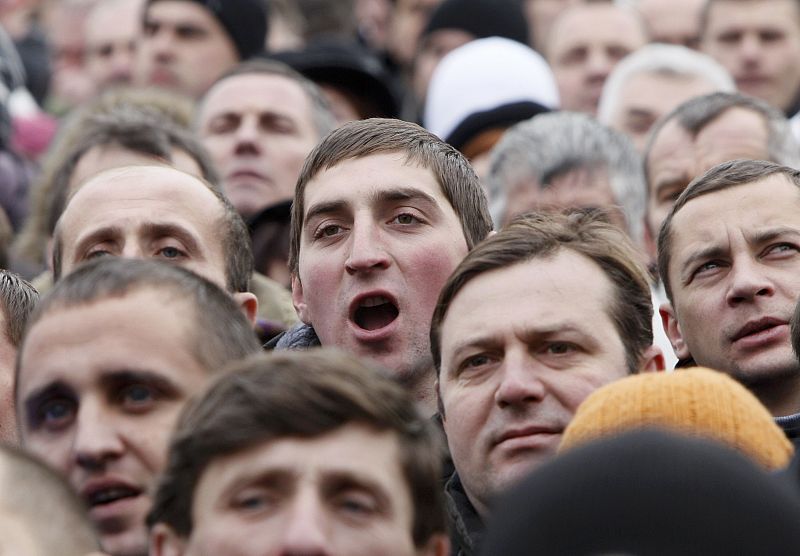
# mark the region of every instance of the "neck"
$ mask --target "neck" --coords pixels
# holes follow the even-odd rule
[[[750,389],[753,393],[769,411],[775,417],[790,415],[800,412],[800,373],[780,380],[772,381],[757,384],[749,385]]]

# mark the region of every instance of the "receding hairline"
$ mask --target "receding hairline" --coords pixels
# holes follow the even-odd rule
[[[90,194],[86,192],[96,188],[106,188],[110,185],[119,186],[118,181],[139,180],[145,180],[154,178],[167,179],[166,174],[175,178],[169,185],[187,186],[191,182],[197,182],[193,187],[204,190],[213,199],[219,213],[218,218],[223,221],[225,214],[225,206],[215,193],[212,185],[197,176],[190,174],[166,164],[162,165],[155,164],[151,165],[130,165],[108,169],[93,175],[82,182],[75,185],[65,205],[63,213],[59,219],[54,232],[54,238],[57,242],[62,240],[62,223],[69,212],[74,200]],[[220,235],[220,245],[223,239]]]

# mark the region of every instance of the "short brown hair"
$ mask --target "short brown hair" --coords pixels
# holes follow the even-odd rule
[[[210,191],[221,205],[222,215],[218,226],[225,263],[224,271],[226,279],[226,287],[231,292],[244,292],[249,291],[250,281],[253,271],[254,263],[249,232],[242,218],[218,186],[197,176],[191,176]],[[52,259],[52,265],[54,281],[58,281],[61,277],[63,262],[62,256],[63,244],[59,226],[55,226]],[[104,171],[88,180],[91,181],[110,172],[120,171],[118,168]],[[133,171],[147,166],[126,167]],[[175,168],[164,166],[176,172],[183,173]],[[68,199],[65,211],[69,204]]]
[[[30,283],[9,271],[0,269],[0,307],[5,317],[5,336],[14,348],[19,346],[28,319],[39,300],[39,293]]]
[[[672,222],[676,213],[690,201],[701,196],[733,187],[759,181],[776,174],[780,174],[800,189],[800,171],[793,168],[767,161],[749,160],[733,160],[715,166],[702,175],[694,179],[679,196],[662,225],[658,238],[658,271],[669,300],[674,300],[668,271],[671,257],[672,229]]]
[[[398,439],[400,462],[413,506],[412,535],[415,546],[422,547],[434,534],[446,531],[440,483],[442,450],[440,439],[431,421],[422,416],[408,392],[392,379],[350,355],[326,348],[306,351],[279,353],[254,357],[234,365],[201,397],[184,409],[171,442],[168,464],[155,496],[147,524],[166,523],[178,535],[185,538],[191,534],[194,491],[205,470],[215,459],[243,451],[258,444],[288,437],[317,438],[351,423],[363,424],[376,430],[393,432]]]
[[[230,362],[261,351],[260,343],[257,339],[250,323],[230,296],[208,280],[174,264],[156,261],[106,257],[82,264],[56,284],[49,294],[44,297],[29,320],[27,331],[51,312],[92,304],[108,298],[120,298],[132,293],[147,290],[164,292],[178,303],[186,304],[191,310],[191,318],[185,322],[189,331],[190,350],[195,360],[210,372],[216,372]],[[20,373],[20,363],[25,342],[24,338],[17,357],[16,374]]]
[[[561,250],[570,250],[586,257],[598,265],[613,285],[616,294],[607,310],[625,347],[628,370],[633,373],[638,370],[643,353],[653,343],[652,324],[653,310],[647,273],[634,246],[624,232],[608,222],[606,212],[599,209],[550,214],[528,213],[516,217],[501,231],[487,239],[470,252],[456,269],[443,287],[432,319],[430,341],[433,358],[438,374],[441,364],[441,329],[451,303],[461,289],[474,278],[484,273],[541,258],[551,258]]]
[[[304,193],[308,182],[321,172],[329,169],[344,161],[361,158],[376,154],[397,152],[406,154],[406,163],[419,165],[432,171],[449,202],[460,220],[465,239],[469,250],[484,238],[492,230],[492,222],[488,210],[486,197],[475,172],[461,153],[418,125],[400,120],[375,118],[347,123],[327,135],[308,156],[298,179],[292,209],[289,259],[288,264],[292,273],[298,275],[299,254],[304,217]]]

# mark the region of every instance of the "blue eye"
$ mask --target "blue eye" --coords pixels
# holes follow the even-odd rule
[[[75,411],[75,405],[72,400],[64,399],[53,399],[43,403],[40,407],[37,413],[37,421],[45,427],[51,429],[58,429],[62,428],[71,422],[74,417]]]
[[[156,401],[158,397],[156,392],[150,386],[139,384],[132,384],[121,389],[119,393],[119,403],[123,406],[129,409],[134,409],[138,410],[148,408],[152,403]]]

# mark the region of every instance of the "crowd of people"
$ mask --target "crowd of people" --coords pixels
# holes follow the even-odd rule
[[[800,178],[800,0],[6,0],[0,11],[0,554],[79,556],[325,555],[464,556],[631,554],[795,554],[800,551]]]

